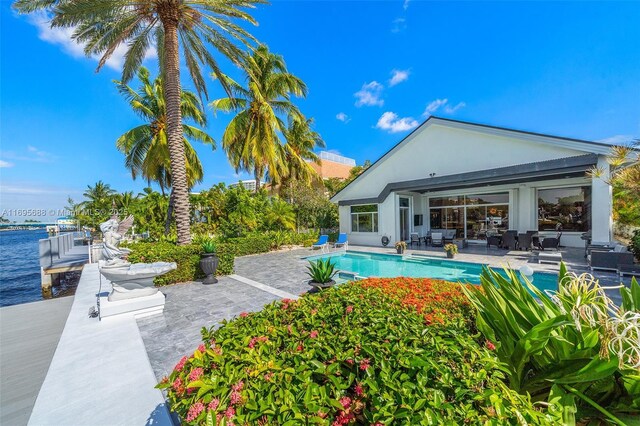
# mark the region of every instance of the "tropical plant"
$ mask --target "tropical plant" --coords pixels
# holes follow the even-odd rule
[[[320,259],[314,262],[315,261],[309,261],[309,266],[307,266],[308,271],[307,274],[311,277],[311,281],[318,283],[323,284],[331,282],[333,278],[338,272],[335,268],[335,263],[331,261],[330,257],[324,260]]]
[[[210,104],[214,111],[233,112],[237,113],[229,123],[222,137],[222,145],[236,171],[243,170],[253,173],[256,181],[256,193],[260,188],[260,183],[266,173],[272,183],[279,183],[283,176],[283,165],[284,147],[279,135],[286,133],[287,128],[284,120],[289,118],[307,123],[302,114],[291,101],[291,96],[305,97],[307,92],[306,86],[302,80],[288,72],[283,57],[270,52],[266,46],[259,46],[245,61],[243,68],[246,74],[246,88],[242,86],[227,76],[218,76],[224,84],[232,89],[229,97],[217,99]]]
[[[169,150],[175,201],[175,212],[179,244],[188,244],[190,239],[188,184],[184,150],[181,105],[180,59],[182,56],[198,93],[207,94],[205,82],[201,72],[202,65],[209,67],[218,77],[223,77],[219,64],[207,45],[241,67],[244,54],[235,42],[247,44],[254,40],[248,32],[233,21],[238,20],[255,24],[254,20],[244,9],[253,7],[264,0],[241,0],[227,1],[205,0],[161,0],[142,2],[135,0],[114,0],[97,2],[93,0],[17,0],[13,7],[21,13],[43,11],[52,15],[51,26],[72,29],[72,40],[84,44],[86,55],[99,55],[98,71],[121,45],[126,47],[121,81],[125,84],[135,75],[154,39],[161,71],[166,107],[167,144]],[[224,79],[220,78],[222,84],[229,93],[229,88]]]
[[[478,345],[467,329],[465,299],[455,284],[441,285],[430,280],[411,280],[411,285],[404,285],[405,278],[377,281],[412,293],[405,297],[367,281],[342,285],[314,295],[306,295],[295,301],[287,299],[269,305],[259,312],[241,314],[235,320],[202,330],[202,343],[193,353],[182,358],[171,373],[157,386],[166,392],[168,403],[183,424],[314,425],[407,425],[430,424],[454,425],[475,424],[498,425],[519,424],[545,425],[558,424],[557,413],[537,408],[528,398],[508,389],[502,380],[504,374],[500,364],[490,351]],[[432,307],[428,302],[419,309],[405,300],[443,300]],[[436,313],[446,318],[446,323],[427,324],[425,320]]]
[[[398,249],[405,250],[407,246],[406,242],[404,241],[397,241],[395,244],[395,248]]]
[[[572,425],[584,418],[597,418],[623,425],[623,418],[640,415],[640,311],[626,309],[640,305],[640,289],[635,280],[629,292],[623,291],[623,299],[632,300],[619,307],[614,305],[596,279],[587,274],[578,276],[567,272],[565,265],[561,263],[558,291],[547,294],[539,290],[525,277],[519,278],[513,270],[505,270],[508,279],[490,269],[484,269],[481,275],[481,291],[462,287],[477,311],[477,326],[495,350],[498,357],[507,366],[508,382],[511,388],[536,400],[544,400],[562,407],[564,424]]]
[[[312,129],[313,119],[302,120],[298,117],[290,117],[288,127],[284,132],[284,136],[286,141],[283,151],[283,160],[280,164],[284,167],[281,173],[281,187],[285,187],[287,183],[293,180],[308,185],[321,178],[316,171],[311,165],[311,163],[321,163],[319,157],[314,153],[314,149],[326,146],[320,135],[320,134]]]
[[[293,207],[286,202],[276,197],[272,197],[269,201],[266,207],[266,211],[264,219],[264,227],[270,230],[296,230],[296,216]]]
[[[450,253],[454,255],[458,253],[458,247],[456,244],[452,243],[447,243],[449,244],[445,244],[443,248],[445,252]]]
[[[208,254],[211,253],[215,253],[216,251],[216,244],[215,240],[211,239],[205,239],[201,244],[201,245],[203,252]]]
[[[638,230],[635,230],[630,242],[628,248],[634,255],[637,260],[640,261],[640,229],[636,229]]]

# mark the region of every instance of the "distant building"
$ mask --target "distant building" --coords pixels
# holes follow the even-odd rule
[[[351,169],[356,166],[356,161],[353,159],[325,151],[321,151],[318,156],[320,159],[320,164],[316,163],[311,163],[312,166],[322,179],[336,178],[345,179],[349,177]]]
[[[246,189],[250,191],[255,191],[256,187],[256,183],[255,179],[250,179],[252,180],[245,180],[229,184],[228,186],[229,188],[233,188],[237,187],[241,185],[242,186]],[[262,188],[265,184],[265,182],[261,182],[260,185]]]

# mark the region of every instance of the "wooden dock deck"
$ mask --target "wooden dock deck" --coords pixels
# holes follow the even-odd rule
[[[0,308],[0,390],[0,425],[26,425],[28,421],[38,394],[46,376],[72,305],[74,296]]]

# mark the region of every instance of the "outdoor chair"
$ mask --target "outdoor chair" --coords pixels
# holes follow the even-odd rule
[[[410,236],[410,243],[411,247],[414,243],[417,243],[419,245],[421,245],[421,241],[418,233],[411,233]]]
[[[328,246],[328,235],[320,235],[318,241],[313,244],[312,247],[313,250],[318,249],[320,249],[324,251]]]
[[[500,236],[488,236],[486,242],[487,240],[487,248],[492,247],[490,246],[494,245],[498,248],[500,248],[502,244],[502,240]]]
[[[502,246],[510,250],[515,250],[517,247],[517,239],[516,241],[517,232],[515,231],[508,231],[503,234],[502,239]]]
[[[431,236],[431,240],[432,246],[443,246],[443,234],[439,232],[432,232]]]
[[[532,234],[526,233],[524,234],[519,234],[518,237],[518,248],[521,250],[527,250],[525,251],[531,250],[533,246],[532,243]]]
[[[618,271],[621,266],[634,265],[634,255],[630,252],[624,251],[624,246],[616,246],[614,250],[610,251],[604,251],[592,250],[588,258],[591,270],[598,269]]]
[[[345,233],[340,233],[337,240],[334,244],[334,248],[340,248],[344,247],[346,251],[347,248],[348,250],[348,241],[347,234]]]
[[[555,238],[553,237],[545,237],[542,241],[539,247],[543,250],[548,249],[552,249],[558,250],[558,249],[560,245],[560,240],[562,233],[563,232],[558,232],[557,236]]]

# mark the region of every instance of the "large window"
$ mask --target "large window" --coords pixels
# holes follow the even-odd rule
[[[587,232],[590,228],[591,194],[591,188],[587,186],[583,187],[576,187],[545,189],[540,189],[537,191],[538,197],[538,229],[542,231],[560,229],[571,232]]]
[[[378,232],[378,207],[375,203],[370,205],[363,205],[351,206],[351,232]]]
[[[509,223],[509,192],[499,193],[429,198],[430,214],[430,224],[431,230],[448,229],[455,229],[456,238],[478,239],[483,240],[489,235],[493,235],[508,229]]]

